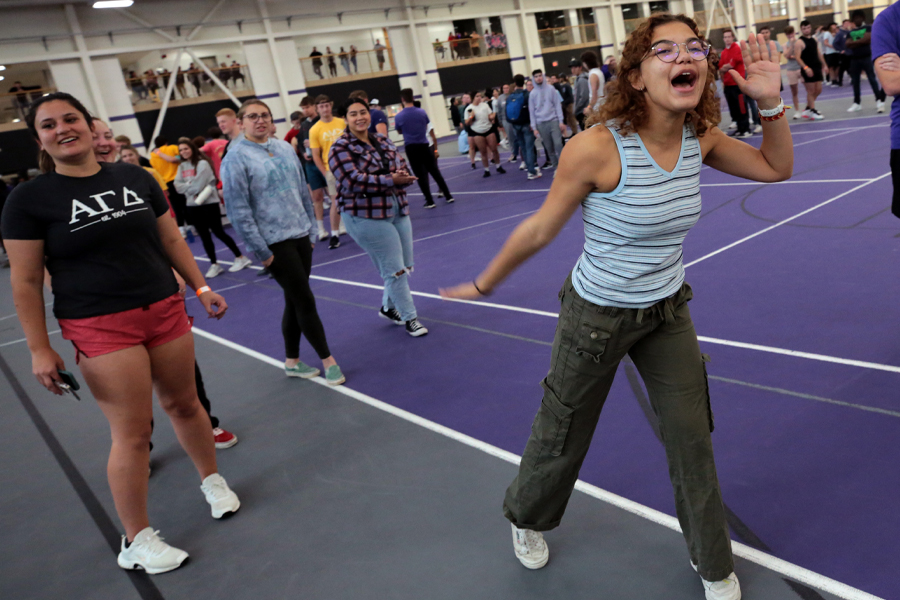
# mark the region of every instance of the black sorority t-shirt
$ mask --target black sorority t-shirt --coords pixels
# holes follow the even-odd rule
[[[101,171],[88,177],[69,177],[54,173],[47,173],[16,187],[10,195],[2,214],[2,237],[6,240],[43,240],[47,268],[52,278],[54,297],[54,315],[58,318],[75,319],[106,315],[149,305],[175,294],[178,287],[158,232],[157,219],[170,209],[156,180],[143,168],[125,163],[101,163]]]

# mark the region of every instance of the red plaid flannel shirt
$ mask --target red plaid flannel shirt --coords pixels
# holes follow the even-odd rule
[[[383,170],[381,157],[375,148],[358,140],[353,134],[346,132],[332,144],[329,154],[329,167],[336,180],[340,205],[343,211],[357,217],[376,219],[383,219],[393,217],[398,204],[401,217],[409,214],[405,189],[394,185],[392,176],[375,174]],[[376,133],[369,133],[371,142],[379,144],[390,165],[390,172],[409,170],[407,164],[394,145],[386,136]]]

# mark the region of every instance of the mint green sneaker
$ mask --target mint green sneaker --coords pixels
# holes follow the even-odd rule
[[[301,361],[293,367],[289,367],[285,366],[285,374],[289,377],[297,377],[307,379],[315,377],[320,374],[320,370],[317,368],[309,366]]]
[[[327,368],[326,373],[326,381],[329,385],[336,386],[344,383],[346,380],[345,376],[342,373],[338,365],[334,365]]]

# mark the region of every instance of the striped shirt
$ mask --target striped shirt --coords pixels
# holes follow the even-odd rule
[[[701,207],[699,176],[702,160],[700,146],[692,128],[685,124],[679,160],[671,173],[662,169],[649,154],[637,132],[623,137],[615,127],[610,127],[618,149],[622,166],[620,182],[611,193],[591,192],[582,203],[585,237],[584,251],[573,269],[572,279],[574,288],[581,297],[597,305],[631,308],[646,308],[678,291],[684,280],[683,254],[682,243],[687,233],[699,218]]]

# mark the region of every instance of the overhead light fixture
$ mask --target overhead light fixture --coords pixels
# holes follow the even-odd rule
[[[6,78],[4,76],[0,75],[0,81],[2,81]]]
[[[101,8],[125,8],[129,7],[133,5],[133,0],[100,0],[93,3],[93,8],[103,9]]]
[[[22,120],[18,118],[16,118],[11,121],[14,123],[18,123]]]
[[[0,71],[2,71],[6,70],[6,66],[4,65],[0,65]]]

